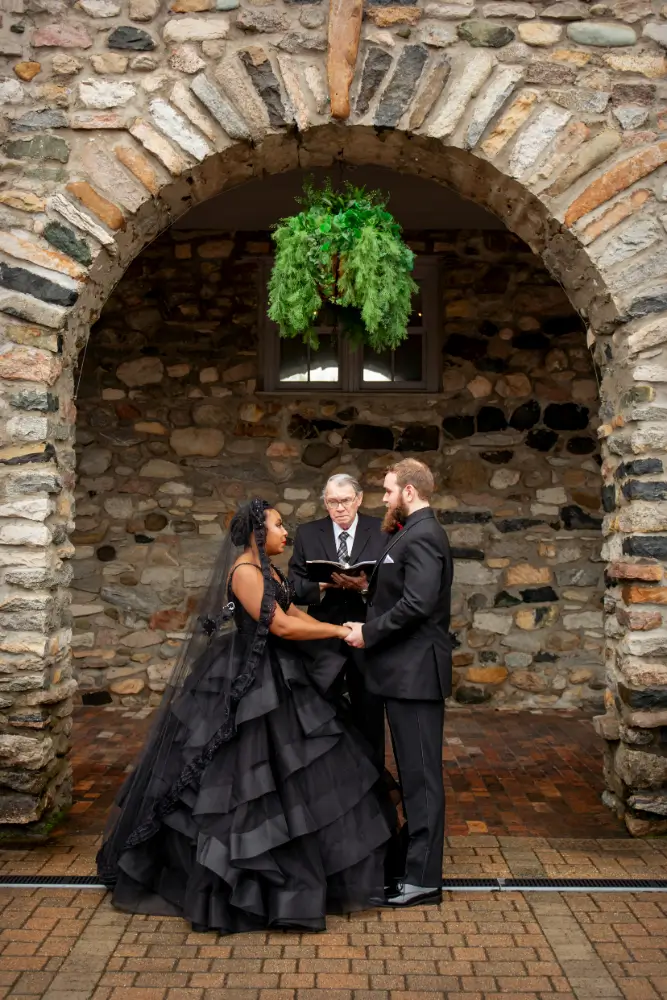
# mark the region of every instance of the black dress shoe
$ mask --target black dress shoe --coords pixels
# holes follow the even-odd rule
[[[384,901],[377,901],[375,905],[391,908],[405,908],[420,905],[439,904],[442,899],[442,892],[440,887],[428,887],[418,886],[407,883],[398,883],[393,892],[387,892]]]
[[[404,879],[392,876],[390,877],[385,877],[384,892],[385,897],[396,895],[400,890],[403,880]]]

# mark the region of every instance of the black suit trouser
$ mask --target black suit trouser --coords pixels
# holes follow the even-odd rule
[[[371,759],[381,774],[384,770],[385,762],[385,739],[384,702],[383,698],[368,691],[363,677],[363,651],[349,648],[349,653],[345,667],[332,687],[331,694],[334,700],[340,702],[347,692],[348,716],[350,722],[366,741]]]
[[[350,649],[351,654],[347,663],[346,674],[347,688],[350,701],[350,714],[352,723],[368,742],[371,750],[371,758],[380,773],[384,772],[385,760],[385,744],[384,699],[368,691],[363,674],[363,650]]]
[[[404,872],[395,872],[399,877],[403,875],[406,883],[427,887],[441,886],[444,841],[445,803],[442,768],[442,748],[444,717],[444,701],[403,700],[387,698],[385,703],[402,793],[404,811],[408,829],[407,855]]]

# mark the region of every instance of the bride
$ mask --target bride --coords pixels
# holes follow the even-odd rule
[[[290,585],[269,559],[283,551],[288,534],[277,511],[257,497],[237,511],[218,559],[193,633],[176,668],[140,760],[121,791],[97,859],[99,877],[113,892],[113,905],[130,912],[187,918],[196,930],[211,929],[223,934],[266,928],[324,930],[326,914],[365,908],[382,893],[384,856],[393,823],[391,809],[362,738],[346,725],[325,693],[342,664],[339,644],[312,640],[344,639],[349,629],[313,619],[293,606]]]

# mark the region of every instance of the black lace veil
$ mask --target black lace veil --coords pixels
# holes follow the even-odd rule
[[[254,498],[236,513],[214,564],[205,593],[188,625],[189,638],[184,644],[157,711],[145,746],[133,770],[126,780],[110,813],[102,845],[97,857],[98,872],[103,883],[110,887],[115,884],[119,858],[124,851],[148,840],[158,832],[162,820],[197,787],[204,769],[222,744],[230,740],[235,732],[236,706],[254,682],[257,665],[264,651],[275,606],[271,566],[266,550],[265,512],[272,506],[260,498]],[[235,604],[229,583],[230,572],[235,561],[253,537],[256,542],[264,584],[260,614],[253,633],[239,636],[234,614]],[[217,680],[215,692],[207,691],[206,678],[214,660]],[[185,737],[184,719],[197,718],[197,727]],[[177,743],[181,753],[172,753]],[[178,761],[178,770],[173,772],[174,761]]]

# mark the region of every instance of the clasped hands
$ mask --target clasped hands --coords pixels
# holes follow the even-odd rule
[[[355,648],[363,649],[365,646],[362,629],[362,623],[356,622],[344,622],[344,627],[350,630],[343,640],[349,645]]]

